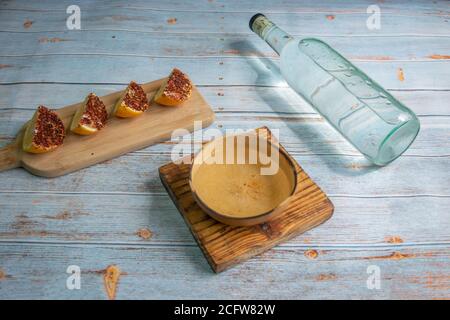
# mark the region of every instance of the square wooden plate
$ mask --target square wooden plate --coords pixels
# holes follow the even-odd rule
[[[212,269],[216,272],[220,272],[269,249],[276,245],[319,225],[330,218],[333,214],[334,206],[323,191],[314,182],[294,159],[295,166],[298,173],[298,181],[299,187],[296,195],[297,199],[287,208],[285,212],[274,220],[259,225],[248,227],[235,227],[223,224],[215,220],[208,215],[198,206],[193,197],[188,183],[193,154],[179,164],[169,163],[159,168],[160,177],[162,182],[202,250]],[[272,138],[270,130],[265,127],[256,129],[257,133]]]

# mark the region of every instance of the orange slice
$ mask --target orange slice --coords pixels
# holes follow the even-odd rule
[[[174,68],[166,81],[165,81],[156,94],[154,101],[162,105],[169,106],[173,106],[178,105],[187,100],[191,96],[192,90],[192,84],[190,80],[187,75],[182,72],[178,69]]]
[[[63,122],[55,112],[41,105],[38,108],[25,130],[22,147],[24,151],[32,153],[42,153],[50,151],[56,148],[62,144],[65,137],[65,130]]]
[[[89,135],[97,132],[103,128],[106,124],[107,118],[108,116],[106,108],[104,104],[94,93],[90,93],[86,98],[82,106],[79,107],[74,116],[71,123],[70,130],[75,133],[82,135]]]
[[[125,118],[138,116],[148,109],[149,107],[148,101],[145,93],[141,86],[132,80],[124,92],[122,96],[117,102],[115,107],[114,114],[119,117]]]

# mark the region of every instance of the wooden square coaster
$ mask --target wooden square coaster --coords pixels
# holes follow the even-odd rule
[[[298,163],[294,160],[298,175],[299,188],[296,194],[297,198],[280,216],[273,220],[259,225],[248,227],[235,227],[223,224],[215,220],[201,210],[192,196],[188,182],[193,155],[187,157],[188,161],[179,164],[169,163],[159,168],[160,178],[168,193],[180,212],[212,268],[216,272],[220,272],[269,249],[276,245],[319,225],[331,217],[334,209],[333,205],[324,192],[311,180]],[[266,127],[256,129],[258,134],[266,136],[273,140],[270,130]]]

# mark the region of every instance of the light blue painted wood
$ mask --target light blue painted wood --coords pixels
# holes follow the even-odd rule
[[[278,66],[277,62],[267,58],[238,57],[220,58],[213,57],[201,59],[193,58],[158,58],[119,56],[101,56],[70,55],[66,56],[0,57],[0,64],[8,66],[1,69],[1,75],[0,84],[29,83],[41,82],[74,83],[126,84],[133,79],[140,82],[146,82],[167,76],[173,66],[177,66],[191,76],[194,82],[200,85],[249,85],[287,87],[286,83],[278,73]],[[378,62],[355,62],[355,64],[383,86],[389,89],[419,89],[450,90],[450,74],[447,68],[449,62],[438,60],[433,62],[421,63],[411,61],[399,62],[392,61]],[[403,71],[405,81],[398,80],[398,71],[400,67]],[[208,72],[202,72],[206,63],[209,67]]]
[[[195,245],[195,242],[184,222],[165,193],[119,194],[104,193],[88,194],[71,193],[55,194],[42,192],[19,194],[13,191],[0,193],[4,214],[0,223],[0,244],[18,241],[36,241],[42,243],[106,243],[111,244],[152,246]],[[337,208],[332,219],[323,225],[280,245],[280,247],[290,247],[329,246],[335,248],[365,248],[369,246],[389,248],[399,250],[406,246],[429,244],[450,244],[450,213],[447,209],[450,205],[450,197],[416,197],[412,196],[380,198],[376,197],[359,198],[352,196],[332,196],[331,199]],[[153,235],[149,240],[140,238],[137,233],[140,228],[150,229]],[[403,243],[389,243],[394,236],[400,238]]]
[[[224,12],[258,12],[301,13],[318,14],[325,13],[348,14],[361,12],[365,12],[368,6],[374,4],[372,0],[354,0],[350,1],[342,0],[336,0],[331,3],[327,0],[303,1],[291,1],[275,0],[269,1],[233,0],[191,1],[186,1],[168,0],[161,2],[154,0],[137,0],[133,1],[121,0],[117,0],[113,2],[106,0],[98,0],[93,3],[92,0],[80,0],[76,2],[82,7],[93,8],[128,8],[138,10],[169,11]],[[400,13],[408,15],[420,16],[425,14],[430,15],[444,15],[449,13],[449,6],[446,0],[431,1],[432,3],[424,1],[416,2],[412,5],[410,0],[399,0],[391,2],[385,2],[379,1],[378,4],[385,14]],[[2,9],[6,10],[55,11],[65,11],[65,8],[74,3],[69,0],[61,0],[56,3],[52,0],[45,0],[37,2],[32,2],[25,0],[10,0],[2,2]]]
[[[276,57],[276,53],[265,43],[253,34],[245,35],[224,34],[220,35],[202,34],[188,34],[180,38],[179,34],[157,34],[151,35],[151,41],[142,33],[130,31],[101,31],[69,32],[46,32],[22,33],[0,32],[0,42],[9,44],[0,48],[0,56],[73,55],[99,55],[104,54],[155,57],[190,57],[194,58],[213,57],[230,57],[243,56]],[[440,37],[404,37],[400,36],[386,37],[379,37],[363,36],[359,37],[337,36],[321,36],[322,39],[350,60],[355,61],[431,61],[435,58],[450,59],[450,40]]]
[[[450,186],[448,178],[449,157],[401,157],[387,167],[379,168],[371,166],[362,156],[344,155],[303,154],[293,151],[293,156],[319,185],[331,196],[388,196],[392,195],[409,196],[421,195],[442,196],[450,196]],[[24,170],[18,169],[11,170],[0,173],[1,179],[0,191],[7,192],[15,191],[20,192],[41,191],[53,193],[65,192],[86,193],[139,193],[150,194],[154,192],[166,193],[157,174],[157,168],[171,160],[170,153],[132,153],[79,171],[56,179],[44,179],[33,176]]]
[[[105,298],[101,274],[106,265],[115,263],[126,273],[120,280],[117,298],[450,298],[449,267],[449,210],[450,188],[448,173],[450,168],[449,121],[450,76],[448,31],[449,5],[447,1],[433,1],[378,3],[382,11],[382,29],[370,32],[365,26],[367,5],[373,4],[371,0],[294,2],[276,1],[142,1],[79,1],[83,17],[81,31],[68,32],[65,28],[66,8],[72,1],[5,1],[0,4],[0,93],[0,146],[9,142],[24,121],[30,117],[37,104],[43,103],[56,108],[80,101],[91,90],[101,95],[121,89],[129,80],[147,81],[165,76],[174,65],[188,72],[217,113],[216,129],[247,128],[264,125],[281,129],[281,141],[311,176],[330,196],[336,207],[335,216],[325,224],[219,276],[213,274],[159,181],[156,168],[170,160],[171,142],[162,143],[57,179],[44,179],[32,176],[21,169],[0,173],[0,269],[6,274],[0,281],[0,298]],[[289,32],[300,35],[319,35],[353,61],[418,114],[422,125],[421,133],[406,154],[385,168],[370,167],[358,153],[313,112],[305,102],[291,91],[277,74],[277,61],[270,48],[248,30],[247,19],[256,11],[265,12]],[[66,269],[69,264],[79,264],[83,270],[82,291],[65,290]],[[366,267],[374,264],[381,267],[382,290],[368,290]],[[138,228],[149,228],[154,236],[146,241],[136,235]],[[319,257],[311,261],[304,254],[307,249],[318,249]],[[406,78],[401,82],[396,75],[401,67]],[[28,29],[23,25],[26,20],[33,21]],[[431,59],[434,54],[444,59]],[[167,22],[176,17],[176,24]]]
[[[148,33],[232,33],[249,34],[248,21],[255,12],[226,12],[168,11],[142,10],[110,7],[100,11],[96,4],[92,4],[80,7],[83,14],[82,25],[82,30],[130,30]],[[269,16],[288,32],[294,34],[323,35],[371,35],[375,36],[416,35],[435,35],[448,36],[448,13],[420,15],[420,20],[415,15],[389,14],[384,14],[381,28],[377,30],[368,30],[366,23],[369,15],[365,12],[367,5],[354,12],[341,14],[330,21],[325,14],[298,13],[294,16],[290,13],[273,13]],[[0,29],[5,31],[26,32],[57,31],[66,31],[66,20],[68,16],[64,11],[66,7],[61,5],[49,7],[58,11],[39,11],[7,10],[2,12],[2,18],[0,22]],[[32,27],[24,28],[23,23],[28,20],[33,22]],[[177,19],[175,23],[168,22],[169,19]]]
[[[275,112],[284,117],[299,115],[315,115],[314,110],[290,88],[261,88],[250,86],[205,86],[198,86],[201,93],[217,114],[228,113],[271,113]],[[25,109],[35,111],[37,102],[55,108],[80,102],[80,97],[84,97],[91,91],[100,96],[123,89],[124,85],[78,84],[21,84],[0,86],[0,114],[6,114],[3,110]],[[420,116],[449,116],[448,100],[450,102],[450,91],[402,91],[393,90],[389,92]],[[22,113],[18,111],[13,119],[22,117]],[[52,94],[52,92],[63,92],[64,94]],[[7,130],[4,134],[9,133]]]
[[[295,108],[289,108],[289,114],[274,112],[240,112],[236,114],[232,112],[217,111],[215,124],[210,127],[223,131],[237,129],[244,130],[264,126],[279,130],[279,138],[288,151],[300,155],[339,155],[360,156],[360,153],[347,142],[323,119],[315,113],[296,115]],[[406,152],[404,156],[427,157],[433,156],[442,157],[450,157],[450,116],[420,116],[421,130],[416,140]],[[4,111],[0,110],[0,124],[3,129],[0,139],[0,145],[4,145],[12,140],[26,121],[32,117],[35,109],[25,110],[15,109],[12,113],[10,108]],[[172,148],[179,140],[174,140],[139,151],[138,154],[147,153],[153,154],[160,153],[170,155]],[[195,138],[196,146],[211,139],[212,131],[206,131],[204,137]],[[184,138],[191,140],[191,135]],[[277,101],[283,101],[279,97]]]
[[[152,247],[134,246],[88,245],[10,244],[1,246],[0,258],[8,278],[0,283],[0,298],[8,298],[105,299],[102,272],[109,264],[117,264],[126,275],[121,276],[117,290],[117,299],[144,299],[170,297],[177,299],[219,298],[226,299],[301,299],[362,298],[366,299],[385,298],[401,299],[410,298],[448,298],[448,265],[449,255],[448,246],[435,246],[405,247],[398,251],[382,248],[371,248],[336,250],[328,247],[318,248],[318,258],[310,261],[304,254],[306,248],[276,248],[235,268],[218,275],[212,274],[198,246],[156,246]],[[65,285],[67,277],[66,269],[69,265],[79,265],[82,271],[81,290],[66,290]],[[367,268],[371,265],[379,266],[381,273],[381,290],[367,290]]]

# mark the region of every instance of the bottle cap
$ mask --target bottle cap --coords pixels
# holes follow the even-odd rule
[[[253,31],[254,31],[253,28],[253,23],[257,18],[261,16],[265,17],[266,16],[260,13],[256,13],[258,14],[253,15],[249,22],[249,28]]]

